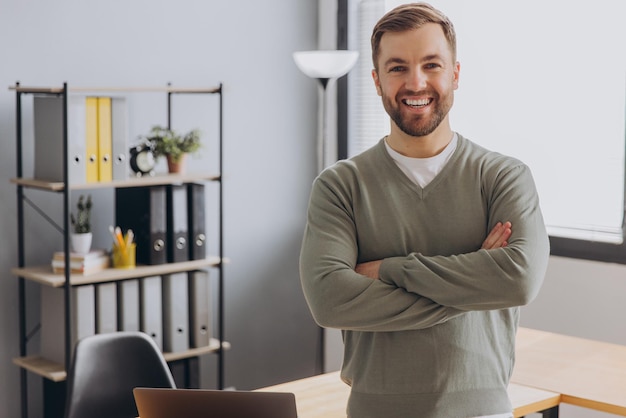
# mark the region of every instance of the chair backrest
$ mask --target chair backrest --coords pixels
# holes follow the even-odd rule
[[[95,335],[80,340],[76,345],[67,380],[67,393],[65,411],[65,418],[133,418],[138,416],[132,389],[139,386],[148,387],[176,388],[175,383],[170,370],[159,348],[147,334],[139,332],[115,332]]]

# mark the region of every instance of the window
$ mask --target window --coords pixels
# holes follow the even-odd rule
[[[460,84],[450,116],[453,130],[490,149],[519,158],[530,166],[536,181],[546,222],[552,240],[553,254],[560,254],[562,248],[578,257],[626,262],[626,246],[623,241],[626,89],[626,52],[622,44],[626,36],[626,27],[623,23],[626,5],[612,0],[598,0],[592,4],[583,2],[530,0],[514,3],[495,0],[431,0],[432,4],[450,17],[457,31],[458,59],[461,64]],[[349,0],[349,48],[361,51],[359,61],[349,76],[348,87],[348,128],[348,156],[355,155],[372,145],[388,132],[388,119],[376,94],[370,74],[372,66],[369,40],[374,23],[388,10],[403,2],[398,0]],[[608,251],[614,256],[602,256]]]

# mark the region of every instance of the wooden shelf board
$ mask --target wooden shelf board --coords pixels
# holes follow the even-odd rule
[[[66,372],[64,366],[58,363],[37,355],[32,356],[13,358],[13,363],[21,367],[38,375],[58,383],[66,379]]]
[[[197,173],[190,173],[188,174],[158,174],[154,176],[149,176],[132,178],[107,182],[97,182],[91,183],[70,185],[70,190],[98,189],[103,188],[119,188],[149,186],[187,183],[201,181],[216,181],[220,180],[220,176],[215,174]],[[29,178],[11,178],[11,183],[27,187],[51,191],[64,191],[64,182],[54,182]]]
[[[137,92],[161,92],[177,94],[214,94],[221,92],[221,87],[181,87],[181,88],[169,86],[123,87],[124,86],[112,87],[69,86],[68,87],[68,92],[126,92],[130,93]],[[9,90],[24,93],[34,93],[57,94],[63,93],[63,87],[29,87],[28,86],[9,86]]]
[[[205,354],[213,353],[218,351],[220,347],[219,340],[211,338],[208,346],[195,348],[190,349],[186,351],[173,353],[169,352],[164,352],[163,355],[166,361],[170,362],[188,358],[195,357]],[[223,350],[229,350],[231,346],[229,342],[224,341],[222,344]]]
[[[22,368],[54,382],[59,382],[63,381],[68,377],[64,366],[56,362],[47,359],[38,355],[31,356],[14,358],[13,363]],[[217,352],[220,347],[219,340],[211,338],[208,346],[190,349],[182,352],[172,353],[163,353],[164,358],[168,362],[196,357],[202,355]],[[223,342],[222,347],[227,351],[231,346],[229,342]]]
[[[71,285],[81,285],[115,281],[166,274],[218,266],[220,263],[220,257],[212,256],[205,259],[154,265],[139,265],[132,269],[120,269],[110,268],[88,275],[72,274],[70,278]],[[65,282],[65,278],[64,274],[54,274],[50,265],[24,268],[13,268],[11,271],[15,276],[20,277],[53,287],[62,287]]]

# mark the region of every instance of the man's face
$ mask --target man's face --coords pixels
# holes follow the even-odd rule
[[[378,58],[378,70],[373,70],[372,73],[377,90],[382,99],[385,110],[400,130],[409,135],[419,137],[429,135],[446,119],[454,99],[454,90],[458,89],[459,64],[454,61],[453,56],[442,29],[438,24],[429,23],[418,29],[402,32],[390,32],[383,35],[380,44],[380,54]]]

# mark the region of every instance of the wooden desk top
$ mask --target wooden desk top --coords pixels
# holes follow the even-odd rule
[[[261,391],[291,392],[295,394],[299,418],[346,418],[346,407],[350,390],[349,386],[342,382],[339,376],[339,372],[333,372],[259,389]],[[553,407],[558,405],[560,400],[560,394],[514,384],[509,387],[509,395],[514,407],[515,417],[519,417]]]
[[[298,413],[298,418],[346,418],[346,407],[350,390],[349,386],[342,382],[339,376],[339,372],[333,372],[259,389],[261,391],[291,392],[295,394]]]
[[[511,381],[515,383],[560,393],[562,402],[619,415],[626,416],[626,346],[573,337],[525,328],[518,329],[516,349],[516,364]]]

